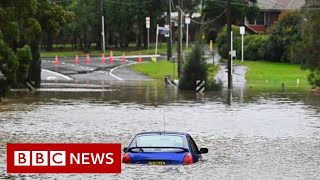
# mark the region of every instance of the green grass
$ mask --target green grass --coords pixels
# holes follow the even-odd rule
[[[247,87],[251,88],[260,89],[266,88],[267,89],[279,89],[284,82],[285,89],[310,89],[311,86],[308,84],[307,77],[309,71],[305,70],[301,70],[300,65],[297,65],[285,63],[279,63],[263,61],[244,61],[243,63],[237,60],[234,63],[247,66],[248,70],[246,76],[247,83]],[[299,78],[299,84],[296,83]]]
[[[135,64],[132,66],[133,70],[134,70],[140,73],[148,76],[154,79],[164,80],[165,75],[170,75],[171,77],[171,79],[177,79],[177,63],[174,63],[164,60],[161,61],[159,61],[156,63],[151,62],[140,64]],[[219,70],[219,67],[217,66],[210,65],[208,69],[209,76],[208,78],[209,80],[213,79]]]
[[[133,48],[129,48],[126,50],[113,50],[113,55],[116,56],[122,56],[123,53],[125,53],[125,55],[140,55],[138,54],[145,55],[151,55],[155,54],[155,45],[151,45],[149,50],[147,49],[140,49],[138,50]],[[47,57],[51,58],[56,56],[57,55],[60,57],[75,57],[76,54],[80,56],[85,56],[86,54],[81,51],[61,50],[56,50],[48,52],[46,51],[42,51],[41,53],[41,57]],[[161,45],[158,45],[158,50],[157,54],[166,54],[167,52],[167,48],[166,44],[162,43]],[[88,53],[92,56],[101,56],[102,52],[100,51],[91,51]],[[105,55],[106,57],[110,55],[110,50],[107,49]],[[177,52],[176,51],[175,45],[172,50],[173,53]],[[185,50],[189,52],[191,48],[189,48]]]
[[[156,63],[152,62],[145,63],[141,64],[136,64],[132,65],[133,70],[134,70],[140,73],[148,76],[154,79],[164,80],[166,74],[171,76],[171,79],[177,79],[177,63],[173,63],[166,60],[161,60],[163,61],[157,61]]]

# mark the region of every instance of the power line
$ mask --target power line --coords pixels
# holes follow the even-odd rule
[[[226,8],[222,13],[215,18],[206,22],[199,22],[194,20],[190,18],[191,21],[197,24],[205,25],[211,23],[215,21],[223,15],[226,11]],[[187,15],[180,7],[181,6],[177,6],[177,8],[181,11],[184,16]]]

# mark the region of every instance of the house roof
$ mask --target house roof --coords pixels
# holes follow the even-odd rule
[[[281,11],[285,10],[294,9],[298,9],[302,7],[305,3],[305,0],[267,0],[269,1],[263,0],[257,0],[257,6],[262,10],[268,11],[273,10]]]
[[[247,28],[249,28],[249,30],[255,33],[265,33],[267,31],[267,27],[263,25],[246,25]]]

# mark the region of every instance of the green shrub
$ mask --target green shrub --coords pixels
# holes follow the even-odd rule
[[[255,60],[264,59],[265,55],[266,45],[268,41],[269,36],[268,35],[256,34],[252,35],[248,34],[244,36],[244,58],[248,60]],[[227,30],[226,25],[219,34],[217,40],[219,53],[222,58],[226,59],[228,58],[227,47]],[[237,58],[240,59],[241,57],[241,41],[240,28],[236,26],[232,26],[233,34],[233,49],[237,51]]]
[[[310,84],[314,87],[320,87],[320,68],[317,68],[319,69],[312,70],[310,74],[308,76],[308,80]]]
[[[256,34],[254,35],[246,35],[244,38],[244,59],[251,60],[261,60],[265,58],[265,54],[266,46],[269,36],[267,35]],[[237,58],[241,59],[241,44],[240,47],[238,45],[237,52]]]
[[[228,58],[227,43],[227,26],[224,26],[222,30],[220,32],[217,37],[216,43],[217,43],[219,53],[222,58],[226,59]],[[240,28],[237,26],[232,26],[233,35],[234,39],[234,49],[238,49],[239,45],[241,46],[241,41],[239,41],[240,35]]]
[[[20,84],[25,83],[28,77],[30,68],[32,61],[32,56],[30,48],[28,45],[26,45],[22,48],[17,50],[17,57],[19,64],[18,70],[17,73],[17,83]]]
[[[198,80],[203,80],[207,82],[208,73],[207,71],[207,67],[204,56],[203,48],[200,43],[201,42],[197,42],[191,52],[183,68],[183,72],[181,77],[180,78],[179,83],[179,87],[180,89],[191,90],[195,90],[196,86],[195,84],[197,79]]]
[[[300,23],[302,19],[302,15],[299,11],[295,10],[296,11],[288,11],[284,12],[279,16],[278,20],[270,30],[269,32],[270,36],[269,40],[267,44],[267,49],[266,56],[267,60],[285,62],[290,62],[290,53],[291,49],[295,46],[295,44],[301,41],[301,32]]]

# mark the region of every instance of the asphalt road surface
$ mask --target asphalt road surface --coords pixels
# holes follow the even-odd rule
[[[137,61],[139,56],[131,56],[126,58],[126,62],[122,62],[120,57],[116,57],[113,63],[109,62],[108,57],[105,63],[101,62],[100,57],[92,57],[90,63],[85,62],[86,57],[79,57],[80,62],[77,65],[74,61],[74,58],[59,58],[59,64],[56,64],[54,58],[42,58],[42,81],[75,81],[82,82],[80,81],[91,82],[99,82],[107,80],[147,80],[151,78],[143,75],[138,74],[130,69],[129,66],[136,63],[142,63]],[[149,61],[151,56],[142,56],[143,63]]]

